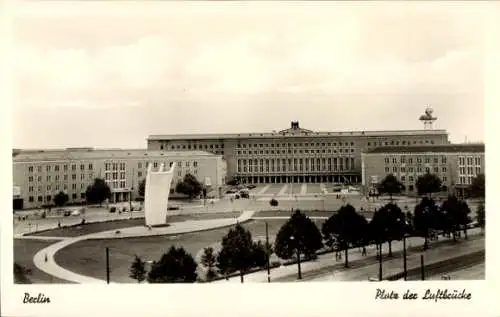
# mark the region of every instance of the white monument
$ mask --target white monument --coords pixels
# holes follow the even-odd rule
[[[144,208],[145,212],[145,222],[146,226],[154,226],[165,225],[167,221],[168,200],[170,192],[171,183],[176,164],[174,162],[168,171],[165,169],[165,165],[162,163],[158,171],[152,171],[152,164],[148,164],[145,186]]]

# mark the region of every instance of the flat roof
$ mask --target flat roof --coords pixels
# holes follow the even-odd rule
[[[172,158],[193,157],[218,157],[222,156],[203,151],[165,151],[141,149],[104,149],[82,148],[69,148],[70,149],[24,150],[18,150],[13,158],[13,162],[53,160],[71,160],[92,159],[121,158],[125,159],[128,158],[145,158],[149,157],[153,158],[164,157]]]
[[[485,149],[485,145],[483,143],[479,144],[457,144],[435,145],[412,146],[380,147],[365,152],[365,154],[378,154],[401,153],[463,153],[484,153]]]
[[[315,131],[306,132],[302,130],[294,131],[289,129],[285,131],[266,133],[244,133],[222,134],[184,134],[162,135],[149,135],[147,139],[149,141],[174,140],[203,140],[216,139],[220,140],[225,139],[230,139],[249,138],[254,139],[265,138],[288,137],[329,137],[346,137],[350,136],[359,137],[398,136],[423,135],[448,135],[447,130],[404,130],[382,131],[353,131],[331,132],[313,132]]]

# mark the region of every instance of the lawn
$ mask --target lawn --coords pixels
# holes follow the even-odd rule
[[[102,279],[104,280],[106,275],[105,260],[105,248],[109,246],[110,254],[110,277],[113,282],[126,283],[131,283],[135,282],[128,277],[129,268],[135,254],[139,255],[145,260],[158,260],[172,245],[184,247],[193,257],[205,247],[212,245],[221,241],[222,236],[228,232],[228,227],[202,232],[170,236],[101,240],[90,240],[78,242],[63,249],[56,253],[55,258],[58,264],[77,273]],[[254,220],[242,225],[252,232],[253,237],[265,239],[265,220]],[[274,239],[279,229],[286,220],[268,220],[270,241]],[[320,227],[323,221],[319,220],[315,223]]]
[[[32,271],[31,275],[27,276],[30,281],[35,284],[56,283],[70,283],[70,282],[56,278],[36,268],[33,262],[33,258],[36,253],[40,250],[58,241],[46,241],[23,239],[14,239],[13,247],[14,255],[14,261],[26,268]]]
[[[104,231],[136,226],[144,226],[144,218],[137,218],[135,219],[117,220],[105,222],[99,222],[91,223],[81,226],[80,225],[71,227],[61,228],[34,233],[28,235],[41,236],[64,237],[74,237]],[[189,220],[215,219],[220,218],[226,218],[237,217],[242,213],[238,212],[236,213],[220,213],[206,214],[184,215],[176,215],[168,217],[170,222],[179,222]]]

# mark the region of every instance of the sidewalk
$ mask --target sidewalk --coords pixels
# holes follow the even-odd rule
[[[301,270],[304,277],[314,275],[308,280],[311,280],[321,274],[330,275],[335,269],[339,270],[343,265],[344,261],[335,262],[335,253],[328,253],[330,254],[319,255],[317,260],[301,263]],[[286,281],[292,281],[297,279],[297,264],[282,266],[271,270],[271,281],[279,282]],[[376,254],[375,246],[371,246],[367,248],[367,256],[362,256],[360,250],[356,248],[349,250],[348,260],[351,266],[357,261],[357,265],[369,263],[370,266],[373,262],[378,263],[375,258]],[[244,282],[267,282],[267,271],[264,270],[248,274],[244,276]],[[424,243],[424,239],[419,237],[406,238],[407,249],[418,246],[421,247]],[[394,241],[392,244],[392,251],[395,256],[397,252],[402,252],[404,244],[400,241]],[[241,283],[239,275],[231,278],[216,281],[213,283]],[[426,256],[434,251],[439,253],[441,249],[436,246],[436,242],[429,242],[430,249],[425,252]],[[469,239],[481,233],[479,228],[475,228],[468,230]],[[388,243],[383,243],[382,250],[384,257],[384,261],[388,261],[385,256],[388,252]],[[399,270],[402,266],[400,258],[396,258],[394,263],[398,262]],[[354,271],[355,267],[345,270],[345,272]],[[378,269],[372,272],[375,273],[370,275],[377,275]],[[437,244],[444,238],[440,238]],[[343,251],[342,261],[345,255]],[[454,250],[460,249],[455,247]],[[318,270],[319,274],[315,274]]]

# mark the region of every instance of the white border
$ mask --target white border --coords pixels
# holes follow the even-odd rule
[[[10,42],[9,11],[13,9],[13,4],[8,8],[2,8],[3,19],[0,28],[2,42],[0,58],[2,79],[0,127],[1,131],[2,155],[1,173],[2,177],[0,195],[3,208],[1,215],[1,314],[7,316],[89,316],[206,316],[326,316],[330,315],[415,316],[429,315],[434,316],[499,316],[498,293],[500,282],[497,266],[499,255],[491,250],[498,250],[498,223],[500,207],[496,199],[499,192],[498,179],[500,168],[495,164],[498,160],[498,132],[500,78],[498,34],[499,26],[499,4],[494,2],[483,4],[489,15],[484,34],[487,41],[485,64],[486,141],[487,195],[487,249],[486,282],[449,282],[445,284],[437,282],[393,283],[313,283],[221,285],[212,284],[186,285],[13,285],[12,264],[12,233],[11,192],[12,188],[11,155],[11,115],[10,100],[9,62],[13,57],[7,48]],[[403,292],[410,288],[421,293],[427,288],[436,289],[445,285],[451,288],[466,289],[473,294],[472,301],[442,302],[404,301],[373,301],[376,288],[383,286],[387,289]],[[85,3],[53,3],[44,2],[28,4],[34,15],[46,11],[57,11],[63,14],[69,10],[82,10],[86,8]],[[102,4],[102,11],[86,11],[89,15],[106,14],[108,7],[118,14],[134,12],[144,6],[155,6],[159,3],[109,2]],[[43,293],[51,298],[51,304],[30,305],[21,303],[24,292]],[[199,9],[215,10],[216,5],[212,2],[204,5],[185,4]],[[261,5],[263,10],[275,8],[272,3],[247,3],[243,5]],[[304,6],[304,3],[296,3],[287,10]],[[176,4],[169,3],[164,5],[173,8]],[[217,6],[231,6],[225,2]],[[15,6],[28,6],[25,2]],[[382,6],[387,3],[375,3]]]

